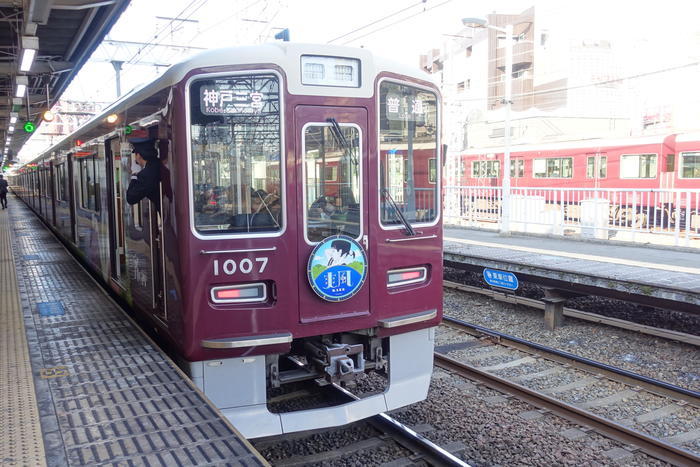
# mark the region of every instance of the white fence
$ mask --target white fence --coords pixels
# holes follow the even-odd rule
[[[700,190],[675,190],[593,189],[517,187],[510,189],[510,214],[509,231],[559,235],[578,235],[585,238],[607,239],[612,238],[641,242],[700,247]],[[502,188],[482,186],[446,186],[444,194],[444,207],[445,225],[459,225],[502,230]]]

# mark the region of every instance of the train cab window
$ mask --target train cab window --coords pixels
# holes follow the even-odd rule
[[[565,157],[563,158],[541,158],[533,160],[533,176],[536,178],[572,178],[573,174],[573,158],[569,157]]]
[[[511,178],[522,178],[524,175],[524,159],[511,159],[510,164],[510,174]]]
[[[700,178],[700,152],[683,152],[680,156],[680,178],[689,178],[695,179]]]
[[[361,184],[360,179],[361,163],[360,132],[358,127],[341,124],[337,127],[341,133],[342,137],[337,134],[333,126],[326,124],[311,124],[304,127],[304,193],[306,217],[305,221],[306,239],[310,242],[318,242],[331,235],[342,234],[358,239],[361,231]],[[329,173],[337,176],[335,180],[328,178]],[[329,172],[328,168],[336,168]]]
[[[657,154],[625,154],[621,156],[620,169],[620,178],[655,178],[657,171]]]
[[[472,161],[472,178],[498,178],[500,174],[500,161],[496,160],[489,161]]]
[[[398,210],[409,223],[431,223],[437,219],[439,198],[438,183],[430,182],[431,178],[439,181],[438,136],[436,131],[437,123],[437,96],[429,91],[401,84],[385,81],[380,84],[380,120],[379,135],[380,183],[380,214],[382,226],[397,226],[402,224]],[[437,160],[432,167],[431,159]]]
[[[280,98],[278,77],[272,74],[221,76],[194,80],[190,86],[190,123],[192,178],[192,205],[195,230],[202,235],[241,234],[279,232],[283,225],[283,193],[280,169],[281,159]]]

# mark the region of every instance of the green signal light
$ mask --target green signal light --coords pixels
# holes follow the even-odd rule
[[[133,130],[132,126],[128,125],[124,127],[124,131],[126,135],[127,135],[131,134]]]
[[[24,123],[23,127],[24,131],[28,133],[32,133],[35,131],[36,127],[36,126],[33,122],[29,121],[28,121]]]

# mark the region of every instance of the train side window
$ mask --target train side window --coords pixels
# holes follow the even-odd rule
[[[524,159],[511,159],[510,164],[510,174],[511,178],[522,178],[524,175]]]
[[[572,178],[573,174],[573,158],[569,157],[564,157],[562,158],[541,158],[533,160],[533,176],[536,178]]]
[[[413,223],[431,223],[437,219],[439,206],[438,186],[440,165],[439,160],[435,165],[434,176],[436,183],[431,182],[430,159],[438,159],[437,110],[437,97],[433,92],[383,80],[379,88],[380,123],[379,127],[380,193],[380,215],[382,226],[400,226],[402,222],[396,212],[398,208],[407,221]]]
[[[587,157],[587,163],[586,178],[595,178],[595,156],[591,156]]]
[[[700,152],[685,152],[680,154],[680,170],[681,178],[695,179],[700,178]]]
[[[666,163],[665,172],[675,172],[675,154],[667,154],[666,159]]]
[[[192,177],[192,209],[196,232],[204,235],[279,232],[283,225],[283,198],[281,166],[281,128],[279,79],[275,74],[265,74],[222,76],[198,79],[191,83],[189,92]]]
[[[599,158],[598,173],[598,177],[601,178],[607,178],[607,156],[600,156]]]
[[[56,197],[57,201],[67,201],[66,192],[66,179],[65,181],[66,174],[65,167],[65,163],[62,163],[55,166],[54,176],[56,183]]]
[[[472,166],[472,178],[498,178],[500,175],[500,161],[494,160],[490,161],[473,161]]]
[[[429,172],[429,178],[428,182],[432,184],[437,183],[437,162],[436,158],[432,158],[428,160],[429,164],[428,168]]]
[[[657,171],[657,154],[621,154],[620,171],[620,178],[655,178]]]
[[[100,212],[100,190],[98,166],[95,153],[91,152],[78,152],[74,155],[78,162],[80,177],[80,204],[82,208],[92,211]]]

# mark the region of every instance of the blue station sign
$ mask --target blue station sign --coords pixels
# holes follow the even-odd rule
[[[513,273],[485,268],[483,271],[483,276],[486,283],[494,287],[502,288],[510,290],[516,290],[519,285],[517,277]]]
[[[337,302],[349,299],[360,290],[367,276],[367,261],[365,253],[361,245],[351,238],[343,235],[337,235],[325,239],[315,246],[310,255],[307,268],[307,275],[311,287],[318,296],[327,301]]]

